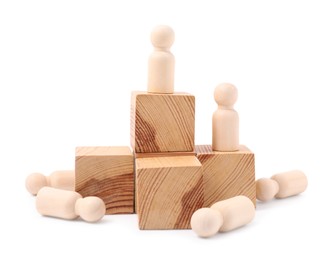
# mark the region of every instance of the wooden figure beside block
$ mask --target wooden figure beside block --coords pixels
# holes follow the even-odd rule
[[[198,145],[196,148],[197,156],[203,167],[204,204],[204,207],[209,207],[216,202],[240,195],[247,196],[255,205],[256,203],[255,166],[254,161],[254,155],[247,147],[240,145],[238,151],[234,152],[225,152],[213,151],[211,145]]]
[[[36,205],[37,211],[41,214],[45,216],[49,216],[56,217],[69,220],[77,218],[79,216],[84,220],[88,222],[96,222],[100,220],[105,214],[105,204],[102,199],[93,196],[89,196],[84,198],[78,193],[73,191],[63,190],[50,187],[43,187],[38,191],[36,199]]]
[[[40,189],[47,186],[59,189],[74,191],[75,173],[73,170],[60,170],[62,171],[57,171],[53,172],[50,176],[46,176],[40,173],[33,173],[29,175],[26,179],[26,187],[29,192],[33,195],[36,195]]]
[[[132,92],[131,115],[131,143],[133,150],[137,153],[181,152],[194,152],[194,147],[195,110],[195,96],[185,93],[163,94],[153,94],[145,92]]]
[[[140,229],[156,229],[160,230],[165,229],[189,229],[191,216],[195,211],[203,206],[203,189],[202,168],[201,164],[195,156],[181,156],[177,157],[166,157],[140,158],[136,159],[136,211],[138,215]]]
[[[237,100],[238,94],[237,88],[233,85],[228,83],[224,83],[219,85],[215,88],[214,95],[215,100],[218,105],[218,109],[214,112],[212,122],[212,149],[215,151],[237,151],[239,148],[239,120],[238,113],[234,110],[233,106]]]
[[[78,147],[76,150],[76,156],[75,171],[76,175],[75,180],[75,190],[85,197],[88,196],[96,196],[101,198],[105,202],[106,208],[106,214],[134,213],[134,161],[133,154],[129,147]]]
[[[274,197],[280,199],[300,194],[306,190],[308,182],[306,175],[301,171],[297,170],[290,171],[281,173],[273,175],[270,179],[266,178],[262,178],[256,181],[256,195],[257,199],[264,202],[273,199]]]

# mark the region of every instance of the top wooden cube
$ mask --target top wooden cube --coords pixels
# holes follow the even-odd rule
[[[163,94],[155,94],[144,92],[133,92],[131,104],[131,146],[136,153],[180,152],[188,152],[194,150],[195,109],[195,96],[185,93]]]

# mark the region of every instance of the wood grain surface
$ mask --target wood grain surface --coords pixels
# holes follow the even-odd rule
[[[136,210],[139,217],[139,229],[186,229],[190,228],[190,220],[192,215],[195,211],[203,206],[203,190],[202,167],[196,156],[187,156],[183,157],[165,157],[143,158],[136,159]]]
[[[197,145],[196,147],[197,156],[203,167],[204,206],[209,207],[216,202],[230,198],[235,196],[242,195],[249,197],[256,206],[255,166],[254,155],[247,147],[241,145],[239,151],[231,152],[222,152],[212,151],[211,145]]]
[[[75,171],[76,175],[75,180],[75,190],[80,193],[83,197],[90,196],[96,196],[102,198],[106,206],[106,214],[134,213],[134,160],[133,155],[129,147],[78,147],[76,150],[76,156]]]
[[[190,152],[169,152],[151,153],[135,153],[135,158],[143,158],[160,157],[175,157],[184,156],[196,156],[196,152],[194,151]]]
[[[144,92],[133,92],[131,106],[131,146],[136,153],[178,152],[190,152],[194,150],[195,97],[185,93],[163,94],[155,94]]]

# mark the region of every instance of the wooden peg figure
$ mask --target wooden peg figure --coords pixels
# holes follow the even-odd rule
[[[36,195],[40,189],[46,186],[66,190],[74,191],[75,187],[75,172],[72,170],[64,170],[60,171],[56,171],[54,172],[49,176],[44,176],[43,174],[39,173],[33,173],[28,176],[25,183],[27,189],[32,195]]]
[[[308,185],[308,181],[306,176],[303,172],[298,170],[294,170],[273,175],[270,179],[266,178],[262,178],[256,181],[256,195],[257,199],[264,202],[273,199],[274,197],[279,199],[286,198],[292,196],[297,195],[305,191]]]
[[[212,125],[212,149],[215,151],[235,151],[239,150],[239,117],[237,111],[235,111],[233,107],[237,99],[238,95],[237,89],[234,85],[225,83],[218,85],[215,89],[214,96],[215,100],[218,105],[218,109],[214,112],[213,116]]]
[[[106,210],[104,201],[97,197],[91,196],[84,198],[78,193],[74,191],[70,191],[58,189],[50,187],[43,187],[38,191],[36,199],[36,207],[38,212],[42,215],[55,217],[65,219],[74,219],[80,216],[84,220],[88,222],[96,222],[100,220],[105,214]]]
[[[174,91],[174,77],[175,59],[173,55],[170,51],[170,47],[171,47],[174,41],[174,32],[171,27],[163,25],[159,25],[153,30],[151,34],[151,41],[155,49],[152,53],[149,58],[148,67],[148,92],[153,93],[159,93],[172,94]]]

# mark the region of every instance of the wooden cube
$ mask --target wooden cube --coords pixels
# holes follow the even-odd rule
[[[166,157],[140,158],[136,159],[136,211],[138,215],[140,229],[186,229],[190,228],[190,220],[192,215],[195,211],[203,206],[203,184],[202,167],[198,159],[194,156],[181,156],[179,157]]]
[[[212,147],[209,145],[197,145],[196,148],[197,156],[203,167],[203,176],[204,198],[204,207],[209,207],[216,202],[230,198],[239,195],[243,195],[249,197],[253,202],[255,206],[256,204],[255,166],[254,155],[246,146],[240,146],[239,151],[231,152],[222,152],[212,151]]]
[[[155,94],[144,92],[133,92],[131,106],[131,146],[136,153],[178,152],[190,152],[194,150],[195,99],[194,95],[184,93],[164,94]]]
[[[106,214],[134,213],[134,161],[133,154],[129,147],[78,147],[76,150],[75,175],[75,190],[80,193],[83,197],[90,196],[96,196],[102,198],[106,205]]]

